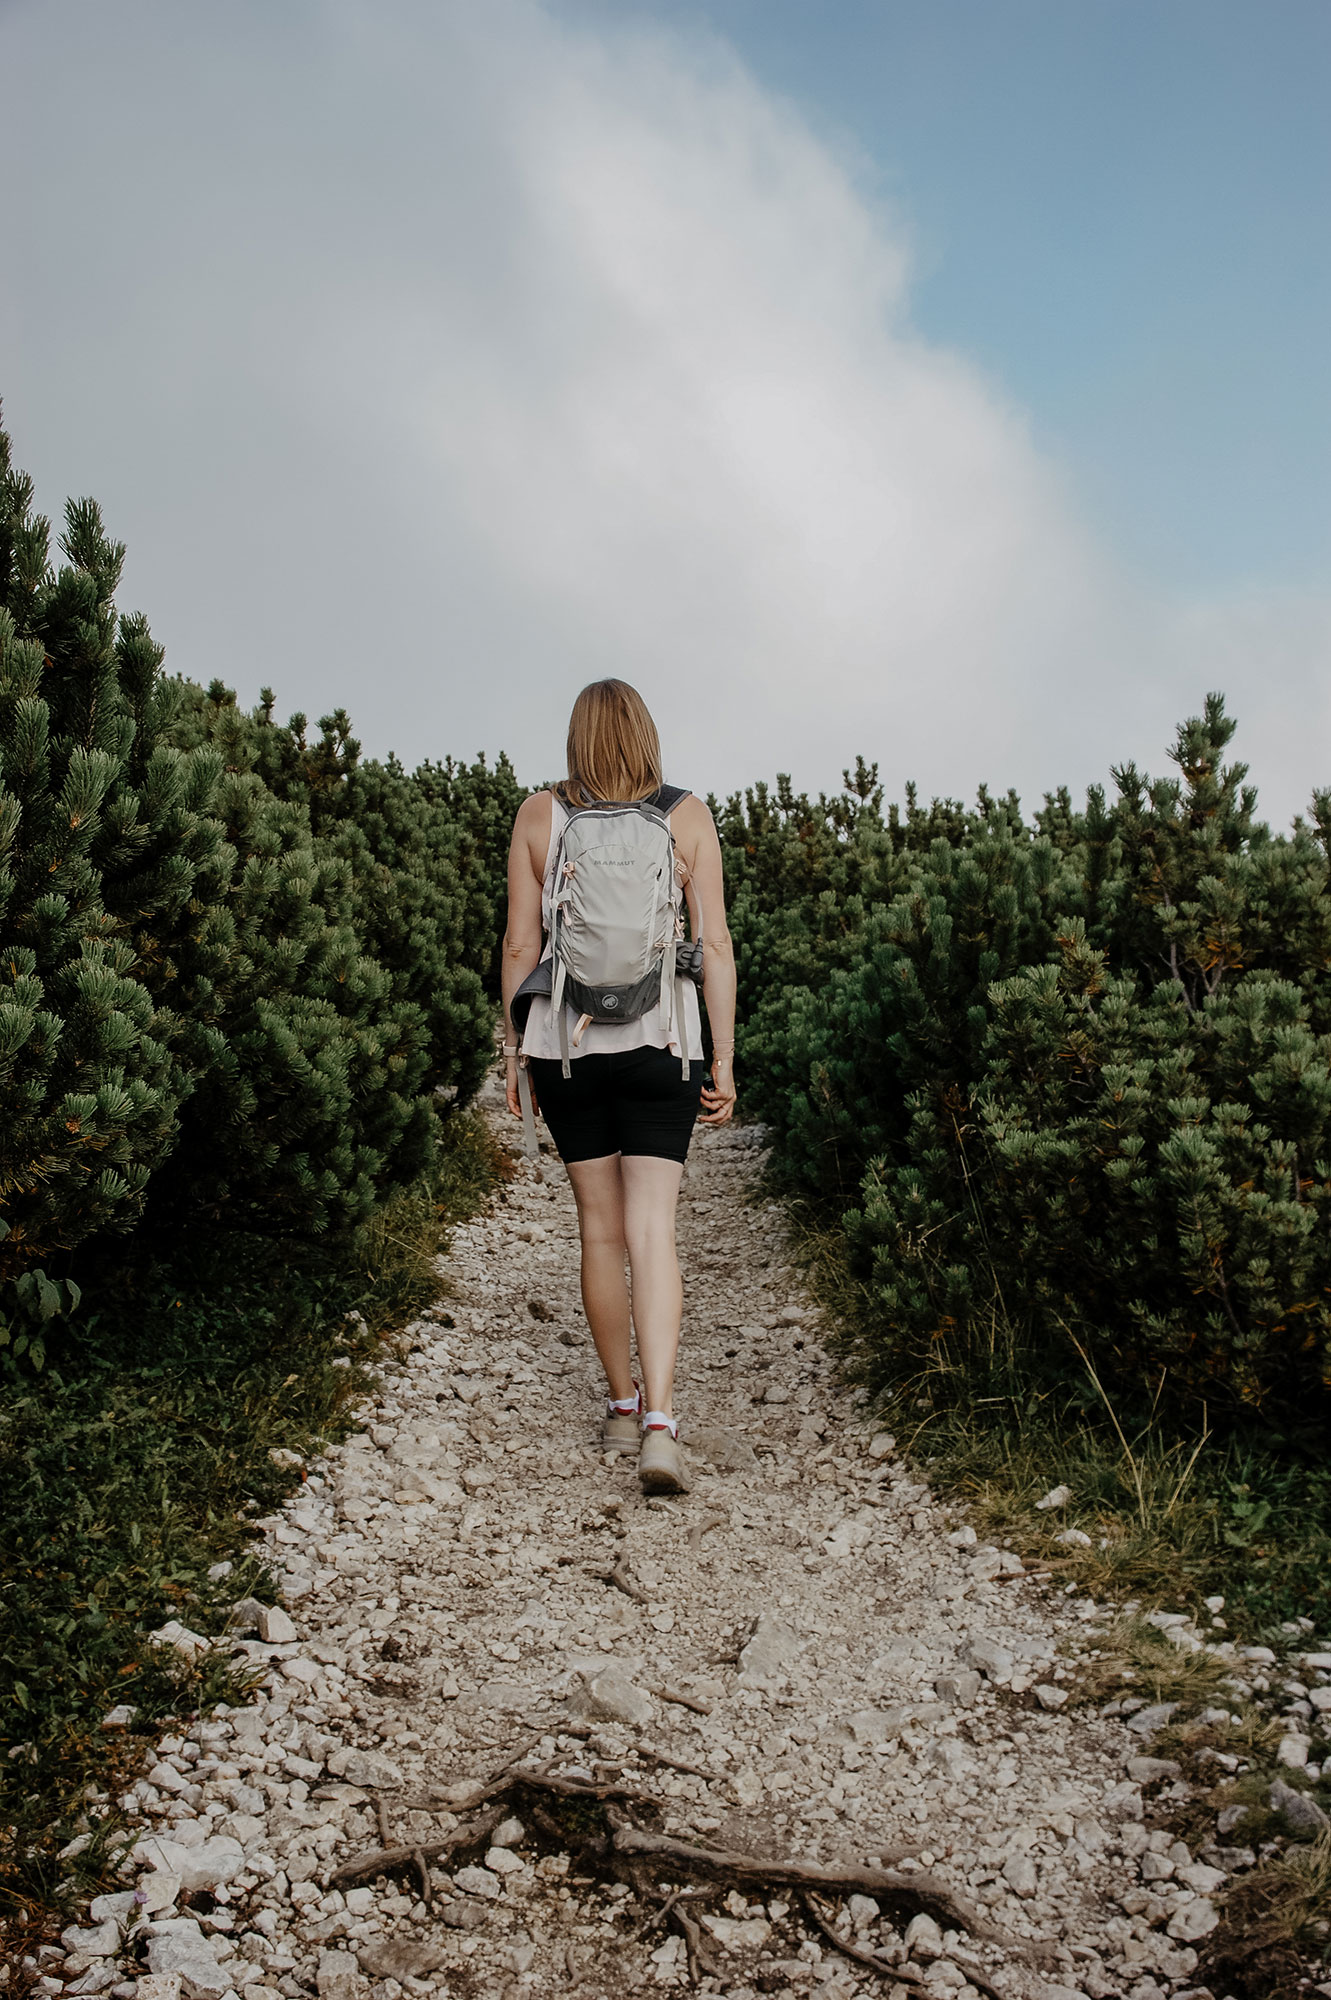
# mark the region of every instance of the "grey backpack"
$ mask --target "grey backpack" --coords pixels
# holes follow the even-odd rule
[[[688,1043],[682,1003],[682,979],[699,976],[701,949],[684,941],[683,898],[667,816],[688,792],[665,786],[649,800],[628,803],[600,802],[569,808],[556,851],[551,892],[550,951],[515,995],[512,1011],[516,1025],[523,1026],[532,996],[548,992],[558,1029],[564,1076],[571,1074],[567,1006],[571,1005],[579,1017],[574,1045],[589,1022],[633,1022],[660,1002],[663,1020],[676,1033],[681,1049],[683,1078],[689,1077]]]

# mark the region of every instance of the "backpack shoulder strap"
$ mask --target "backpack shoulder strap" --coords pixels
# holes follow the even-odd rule
[[[691,795],[688,788],[663,785],[653,797],[647,802],[667,817],[683,799]]]

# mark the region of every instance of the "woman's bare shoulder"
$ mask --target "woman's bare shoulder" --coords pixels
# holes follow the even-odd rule
[[[529,794],[519,805],[515,818],[513,830],[513,842],[525,844],[543,864],[545,847],[549,837],[552,815],[552,793],[547,790]]]
[[[526,831],[532,830],[541,825],[548,827],[552,809],[553,794],[547,790],[527,794],[519,806],[515,820],[515,826]]]
[[[702,827],[712,822],[712,817],[706,801],[697,794],[688,792],[673,809],[672,817],[676,819],[682,824]]]
[[[690,793],[677,804],[671,816],[673,828],[678,840],[695,841],[705,836],[715,828],[711,813],[705,801],[696,794]]]

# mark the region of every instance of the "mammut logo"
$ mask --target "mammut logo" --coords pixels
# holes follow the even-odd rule
[[[620,1003],[619,998],[615,993],[603,995],[601,1003],[604,1010],[611,1011],[618,1009]]]

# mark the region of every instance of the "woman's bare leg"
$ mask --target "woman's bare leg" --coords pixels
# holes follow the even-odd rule
[[[677,1200],[683,1172],[682,1164],[653,1156],[625,1156],[620,1163],[623,1194],[622,1223],[631,1273],[633,1322],[643,1379],[644,1408],[670,1414],[682,1312],[682,1283],[677,1259],[675,1231]]]
[[[628,1401],[634,1394],[631,1360],[629,1293],[625,1269],[626,1248],[623,1186],[619,1154],[570,1164],[566,1168],[577,1204],[581,1245],[581,1289],[584,1308],[597,1352],[606,1373],[611,1399]]]

